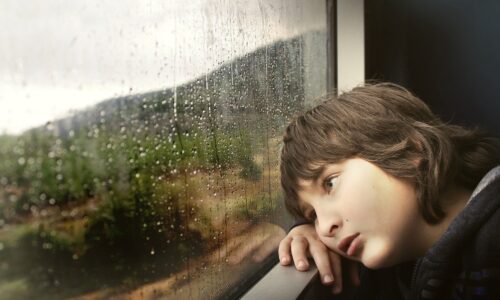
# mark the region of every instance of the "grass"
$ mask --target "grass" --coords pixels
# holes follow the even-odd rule
[[[30,297],[29,288],[26,279],[16,279],[14,280],[6,280],[4,281],[0,280],[0,299],[10,300],[17,299],[29,299]]]
[[[8,270],[0,269],[0,276],[5,278],[1,284],[0,296],[27,297],[38,295],[42,298],[74,296],[109,287],[138,286],[179,271],[192,259],[217,248],[233,234],[231,230],[266,217],[276,208],[276,198],[266,189],[277,186],[276,172],[264,167],[268,162],[262,154],[256,155],[251,136],[239,130],[235,135],[217,132],[204,136],[202,132],[176,136],[172,142],[160,145],[152,140],[131,138],[120,141],[111,136],[88,140],[83,136],[76,136],[73,145],[79,147],[79,153],[73,153],[63,147],[72,147],[71,143],[62,143],[49,137],[39,136],[33,139],[42,146],[28,145],[30,140],[23,140],[23,147],[37,149],[33,154],[32,165],[8,165],[11,175],[0,187],[0,203],[9,197],[9,183],[17,182],[15,208],[27,214],[18,225],[6,225],[0,231],[0,241],[4,249],[0,251],[0,259],[9,261]],[[11,161],[20,161],[14,154],[3,151],[2,156]],[[40,215],[44,210],[49,213],[45,218]],[[29,214],[33,207],[38,214]],[[74,171],[82,168],[83,174]]]

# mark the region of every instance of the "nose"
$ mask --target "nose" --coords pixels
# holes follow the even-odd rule
[[[326,215],[320,216],[318,213],[317,217],[316,228],[318,235],[326,237],[331,237],[335,236],[335,235],[341,226],[342,224],[341,220],[339,217],[330,215]]]

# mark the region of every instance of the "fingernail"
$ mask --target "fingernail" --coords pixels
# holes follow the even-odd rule
[[[281,263],[285,264],[288,263],[288,257],[284,257],[281,259]]]
[[[300,262],[299,260],[298,267],[301,268],[306,268],[307,266],[305,262],[301,260]]]
[[[323,279],[324,281],[324,283],[329,283],[333,282],[333,277],[331,275],[327,274],[328,275],[325,275]]]

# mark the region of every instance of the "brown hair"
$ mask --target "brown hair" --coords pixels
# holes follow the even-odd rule
[[[288,126],[284,135],[280,166],[281,174],[281,184],[285,194],[285,203],[288,211],[297,217],[303,217],[298,202],[298,179],[317,180],[327,163],[337,163],[349,158],[358,157],[373,163],[392,176],[408,180],[415,185],[417,199],[422,216],[428,223],[437,223],[446,215],[439,201],[441,193],[452,183],[472,190],[489,170],[500,163],[500,140],[489,136],[477,129],[467,129],[456,125],[446,124],[434,115],[425,103],[402,87],[391,83],[380,83],[358,87],[337,97],[332,97],[310,110],[294,118]]]

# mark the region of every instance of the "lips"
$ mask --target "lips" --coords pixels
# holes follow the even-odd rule
[[[337,248],[341,251],[346,253],[351,256],[352,255],[353,255],[357,247],[353,247],[356,246],[357,246],[358,243],[353,243],[354,240],[358,237],[360,233],[355,233],[355,234],[348,236],[343,239],[338,243]]]

